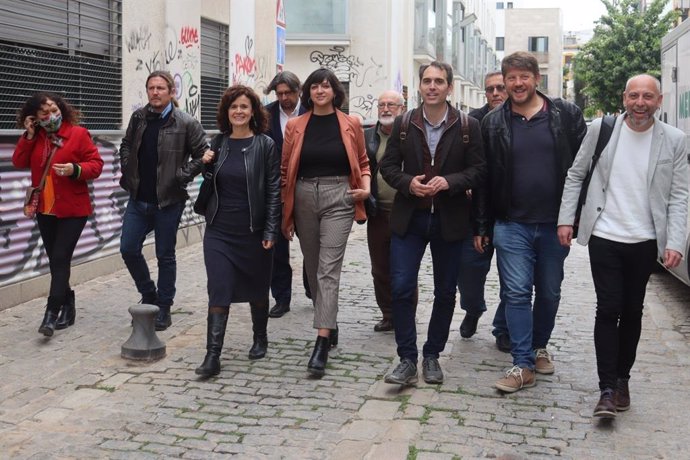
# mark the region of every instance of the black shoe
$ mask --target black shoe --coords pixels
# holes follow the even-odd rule
[[[63,305],[58,317],[56,324],[55,329],[60,330],[64,329],[72,325],[74,325],[76,316],[75,300],[75,296],[74,291],[70,289],[67,294],[65,303]]]
[[[392,372],[386,375],[384,381],[389,384],[410,385],[417,383],[418,379],[417,372],[417,366],[411,359],[405,358],[401,360],[401,361]]]
[[[461,337],[465,338],[469,338],[473,336],[476,332],[479,319],[479,316],[474,315],[466,314],[460,326],[460,331]]]
[[[443,383],[444,377],[443,373],[437,358],[428,357],[423,359],[422,368],[423,377],[425,382],[431,384],[439,384]]]
[[[601,391],[600,399],[595,408],[593,414],[594,417],[605,419],[613,419],[616,417],[617,413],[616,405],[614,401],[614,390],[609,388],[608,388]]]
[[[512,347],[510,337],[508,334],[503,333],[496,336],[496,345],[499,350],[505,353],[511,353]]]
[[[382,320],[375,324],[374,329],[374,331],[379,332],[390,331],[394,328],[392,320],[383,318]]]
[[[171,319],[170,306],[165,307],[163,306],[159,306],[159,312],[156,318],[155,323],[155,331],[163,331],[170,327],[172,323]]]
[[[199,367],[195,369],[195,373],[203,377],[210,377],[220,373],[220,355],[222,350],[228,317],[228,313],[209,313],[207,319],[207,352],[203,362]]]
[[[56,328],[56,324],[58,317],[58,313],[50,310],[46,310],[43,320],[38,330],[38,332],[42,334],[47,337],[52,337]]]
[[[614,394],[614,400],[616,407],[617,411],[625,411],[629,410],[631,403],[630,399],[629,384],[629,379],[619,378],[617,379],[616,388]]]
[[[285,304],[277,303],[271,309],[269,312],[269,317],[274,318],[279,318],[283,316],[288,312],[290,311],[290,307],[289,304]]]
[[[330,347],[329,338],[327,337],[317,336],[314,349],[311,357],[308,363],[307,370],[312,376],[321,377],[325,374],[325,369],[328,357],[328,351]]]
[[[254,339],[253,344],[248,353],[248,359],[253,360],[264,358],[267,352],[268,339],[266,335],[262,336],[255,336]]]

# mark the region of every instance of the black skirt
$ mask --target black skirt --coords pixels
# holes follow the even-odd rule
[[[268,298],[271,278],[273,249],[269,250],[264,249],[262,245],[262,230],[253,233],[239,234],[232,232],[224,231],[224,226],[215,220],[213,225],[206,227],[203,244],[205,265],[207,274],[207,288],[209,299],[209,307],[228,307],[231,303],[260,301]]]

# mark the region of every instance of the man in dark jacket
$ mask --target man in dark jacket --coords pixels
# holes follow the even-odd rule
[[[385,151],[396,117],[404,112],[404,101],[401,95],[393,90],[383,92],[379,97],[377,105],[378,113],[378,121],[375,126],[365,129],[364,133],[367,153],[372,174],[370,199],[366,202],[367,216],[367,237],[375,295],[378,306],[382,314],[382,320],[375,324],[374,330],[378,332],[393,330],[393,317],[390,272],[390,245],[391,241],[390,220],[390,214],[396,191],[382,179],[379,169],[379,163]]]
[[[419,265],[428,244],[431,248],[434,277],[434,303],[423,353],[422,373],[426,383],[442,383],[444,378],[438,359],[446,344],[455,304],[456,285],[460,266],[460,255],[463,239],[471,237],[470,214],[470,202],[466,196],[466,191],[481,184],[485,177],[486,167],[478,122],[453,108],[446,100],[452,91],[452,68],[448,64],[435,61],[419,68],[420,84],[419,89],[423,102],[421,107],[396,120],[380,167],[384,180],[397,191],[391,214],[391,268],[394,326],[400,364],[384,378],[387,383],[408,385],[417,382],[417,337],[413,302],[418,279]]]
[[[536,90],[541,78],[538,62],[531,53],[517,52],[502,59],[502,72],[509,99],[498,109],[487,114],[481,123],[489,174],[486,186],[478,191],[477,202],[478,235],[474,244],[488,244],[493,226],[493,238],[512,348],[513,366],[495,385],[500,391],[511,392],[536,385],[535,373],[550,374],[554,372],[554,366],[546,347],[551,336],[559,303],[564,261],[570,249],[559,244],[556,225],[565,178],[586,132],[586,124],[578,106],[558,99],[553,100]]]
[[[298,77],[290,71],[282,71],[276,75],[264,91],[267,95],[274,90],[277,100],[267,105],[266,108],[269,114],[269,129],[267,134],[274,140],[279,159],[282,155],[283,137],[284,130],[288,120],[302,114],[306,111],[300,104],[299,100],[301,83]],[[276,303],[269,312],[269,317],[278,318],[290,311],[292,288],[292,269],[290,265],[289,242],[283,235],[279,231],[273,254],[273,264],[271,284],[271,291]],[[306,276],[303,276],[304,281],[306,284]]]
[[[176,260],[175,251],[177,230],[188,195],[186,189],[187,182],[183,178],[191,170],[201,170],[201,161],[208,162],[214,156],[208,146],[205,133],[200,123],[191,116],[179,110],[174,99],[175,90],[174,79],[168,71],[156,71],[147,76],[146,87],[149,103],[132,114],[125,136],[121,142],[120,154],[122,175],[120,184],[130,195],[123,221],[120,252],[142,298],[142,303],[159,305],[160,310],[155,323],[156,330],[166,330],[171,324],[170,311],[176,291]],[[155,235],[155,251],[158,262],[158,284],[152,281],[147,263],[142,254],[144,240],[152,230]]]
[[[486,310],[484,291],[487,275],[491,267],[494,250],[492,244],[474,246],[474,240],[466,240],[463,245],[462,256],[462,265],[458,281],[458,289],[460,293],[460,305],[466,314],[460,326],[460,333],[463,338],[472,337],[476,332],[479,319]],[[505,88],[501,71],[488,73],[484,78],[487,103],[480,108],[470,111],[469,115],[481,122],[485,115],[503,103],[508,97]],[[499,350],[510,353],[510,340],[505,319],[504,301],[500,300],[493,322],[494,329],[493,333],[496,338],[496,344]],[[468,195],[472,195],[471,190]]]

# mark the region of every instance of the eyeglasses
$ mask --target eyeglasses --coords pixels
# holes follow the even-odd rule
[[[388,103],[378,103],[377,107],[380,109],[389,108],[395,108],[401,106],[401,104],[390,102],[386,102]]]
[[[494,86],[489,86],[485,88],[485,92],[488,93],[493,93],[494,91],[503,92],[505,91],[505,86],[503,85],[496,85]]]

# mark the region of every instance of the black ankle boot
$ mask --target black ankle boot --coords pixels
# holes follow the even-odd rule
[[[64,302],[64,298],[60,298],[55,296],[49,296],[44,317],[40,326],[38,332],[48,337],[52,336],[56,327],[56,324],[61,307]]]
[[[159,312],[155,320],[155,331],[163,331],[172,325],[170,309],[171,311],[171,306],[159,306]]]
[[[310,374],[317,377],[322,377],[325,373],[325,369],[328,357],[328,353],[330,346],[328,337],[317,336],[314,349],[311,357],[308,363],[308,367],[307,369]]]
[[[196,374],[205,377],[210,377],[220,373],[220,357],[223,345],[228,317],[228,312],[224,313],[209,313],[207,319],[207,352],[203,362],[195,371]]]
[[[266,356],[268,342],[267,335],[267,326],[269,315],[269,303],[267,298],[264,302],[250,302],[251,313],[253,329],[253,344],[248,353],[248,358],[252,360],[260,359]]]
[[[338,344],[339,332],[338,326],[336,324],[336,328],[330,330],[329,343],[331,348],[335,348]]]
[[[76,314],[75,299],[75,295],[74,291],[70,289],[67,293],[65,303],[63,304],[56,323],[55,329],[60,330],[67,328],[75,323]]]

